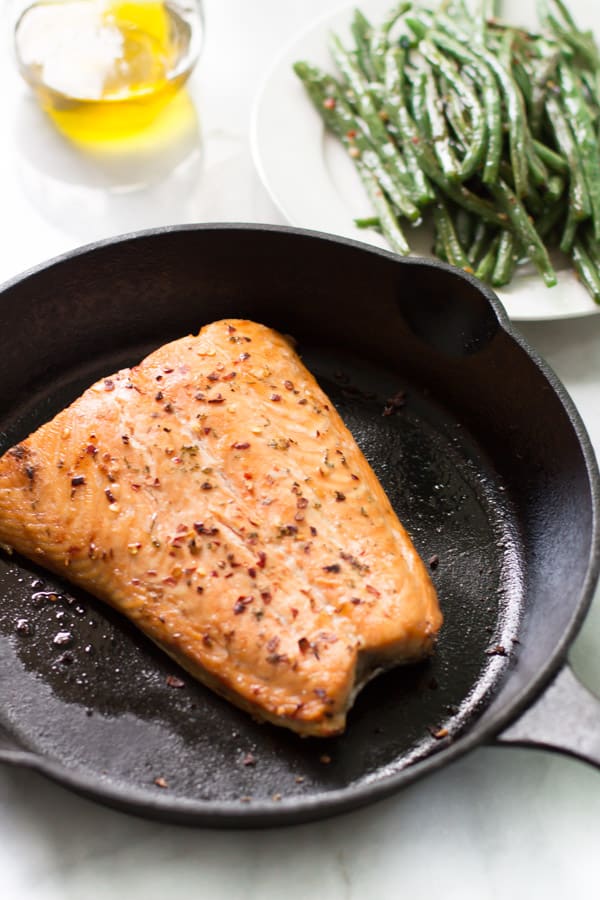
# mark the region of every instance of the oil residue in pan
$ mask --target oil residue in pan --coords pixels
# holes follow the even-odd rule
[[[508,498],[491,467],[459,423],[413,385],[401,385],[395,375],[328,352],[305,352],[304,358],[338,408],[374,468],[423,559],[430,565],[446,620],[432,660],[381,675],[359,695],[345,735],[325,741],[301,739],[281,729],[257,723],[189,678],[126,621],[101,603],[16,557],[0,557],[0,682],[3,688],[0,721],[23,746],[75,770],[116,783],[198,800],[265,801],[324,792],[380,778],[438,750],[458,735],[485,704],[514,653],[521,598],[519,544]],[[120,360],[103,360],[102,365],[50,389],[5,431],[4,448],[53,414],[95,378],[125,364]]]

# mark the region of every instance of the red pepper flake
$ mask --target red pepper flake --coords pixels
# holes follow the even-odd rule
[[[310,648],[310,642],[306,637],[302,637],[302,638],[298,640],[298,644],[300,652],[304,655],[307,653]]]
[[[351,603],[354,605],[360,605],[362,601],[361,600],[361,599],[357,597],[353,597],[352,599],[351,597]]]
[[[356,481],[360,480],[358,476],[353,473],[351,473],[351,478]]]
[[[169,402],[167,402],[163,408],[165,412],[170,413],[173,411],[173,407],[171,403]]]
[[[126,434],[125,434],[121,436],[121,438],[124,444],[126,444],[126,445],[130,443],[130,439],[128,435]]]
[[[108,392],[112,391],[115,389],[115,385],[113,380],[111,379],[105,379],[104,382],[104,390]]]
[[[406,400],[406,395],[404,391],[399,391],[387,400],[382,415],[387,417],[392,415],[405,406]]]
[[[167,366],[163,366],[163,369],[162,369],[164,373],[169,374],[173,372],[174,371],[172,367]]]
[[[71,478],[71,484],[74,488],[75,487],[86,484],[85,483],[85,477],[81,475],[79,475]]]
[[[211,432],[212,431],[211,427],[204,427],[203,430],[204,435],[208,436]]]
[[[203,392],[199,391],[195,393],[194,398],[197,400],[206,400],[206,396]]]
[[[265,605],[269,605],[271,601],[272,597],[271,592],[269,591],[262,591],[260,596],[261,596],[262,601],[263,599]]]
[[[429,561],[429,565],[430,569],[434,571],[438,568],[439,562],[439,557],[436,553],[430,557]]]
[[[307,400],[306,398],[303,398],[298,401],[299,406],[300,405],[306,405],[308,401]]]
[[[155,396],[155,400],[158,401],[159,401],[163,400],[164,396],[162,391],[158,391]]]
[[[219,381],[220,377],[220,376],[217,372],[213,371],[207,375],[208,380],[214,382]]]
[[[272,393],[270,398],[272,402],[277,402],[281,401],[281,395],[276,393]]]
[[[298,609],[293,607],[291,607],[290,610],[293,619],[296,619],[299,613]]]
[[[112,504],[116,502],[116,499],[109,487],[104,490],[108,502]]]
[[[205,646],[210,648],[213,644],[212,640],[208,634],[204,634],[202,638],[202,641]]]
[[[449,736],[449,732],[448,728],[444,727],[439,729],[435,728],[429,728],[430,732],[436,740],[441,740]]]
[[[299,511],[297,511],[294,516],[294,520],[297,522],[302,522],[305,520],[305,516],[303,512]]]
[[[246,607],[252,603],[254,599],[253,596],[240,596],[235,603],[233,609],[235,615],[239,615],[245,612]]]
[[[267,556],[266,558],[266,553],[263,551],[259,551],[258,554],[257,566],[262,569],[264,569],[266,564]]]
[[[340,572],[341,568],[339,564],[335,563],[334,564],[328,565],[323,567],[323,571],[330,573],[336,574]]]
[[[309,503],[308,499],[304,497],[299,497],[296,504],[298,509],[304,509],[308,507]]]
[[[256,569],[253,567],[249,567],[247,571],[249,576],[253,579],[256,578]]]
[[[290,380],[286,380],[285,382],[284,380],[284,387],[289,391],[295,390],[294,389],[294,385]]]
[[[485,651],[486,655],[491,656],[500,656],[505,657],[508,655],[506,649],[503,645],[499,644]]]
[[[210,482],[203,482],[201,485],[201,489],[204,490],[211,490],[213,486],[212,485]]]
[[[375,596],[380,597],[381,595],[379,591],[370,585],[366,585],[366,591]]]
[[[245,754],[242,760],[242,765],[247,766],[256,766],[256,759],[252,753],[249,752]]]
[[[316,528],[314,526],[310,526],[310,530],[311,536],[315,537],[318,533]]]
[[[168,788],[168,784],[164,777],[160,776],[154,779],[154,784],[159,787],[164,789]]]
[[[250,447],[250,443],[245,441],[243,442],[237,442],[231,445],[232,449],[243,450],[247,449]]]
[[[237,377],[237,373],[233,371],[225,375],[221,376],[221,380],[224,381],[230,381]]]
[[[335,496],[336,502],[342,502],[346,500],[346,497],[344,493],[339,491],[335,491]]]
[[[178,677],[173,675],[168,675],[166,678],[166,682],[167,686],[174,688],[180,689],[185,687],[185,682]]]
[[[89,444],[86,448],[86,453],[89,455],[95,456],[96,455],[98,451],[97,447],[93,444]]]
[[[335,109],[336,105],[336,101],[335,98],[331,97],[327,97],[323,102],[323,107],[326,109],[331,110]]]
[[[216,396],[208,399],[208,403],[211,404],[219,404],[225,402],[225,399],[219,392]]]
[[[214,536],[219,533],[219,529],[216,527],[208,527],[203,524],[204,523],[198,522],[193,523],[193,527],[197,534],[202,535],[210,536]]]

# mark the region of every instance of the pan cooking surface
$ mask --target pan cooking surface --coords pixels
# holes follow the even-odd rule
[[[272,726],[259,724],[191,679],[126,621],[99,602],[19,558],[0,553],[0,721],[23,748],[63,764],[70,772],[98,778],[98,785],[143,789],[149,794],[199,801],[284,804],[289,800],[377,780],[446,747],[484,707],[517,650],[516,638],[522,594],[518,532],[507,495],[483,456],[451,414],[438,408],[416,385],[399,383],[397,376],[367,363],[314,347],[300,347],[303,358],[332,399],[369,460],[424,560],[430,564],[445,618],[437,652],[430,661],[384,674],[366,687],[358,697],[344,736],[327,740],[303,739]],[[119,357],[102,358],[47,385],[0,420],[1,453],[67,404],[95,379],[141,359],[152,347],[138,347]],[[392,415],[382,415],[386,402],[394,396]]]

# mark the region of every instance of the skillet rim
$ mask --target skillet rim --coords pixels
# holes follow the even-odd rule
[[[600,574],[600,470],[587,430],[570,395],[554,371],[512,324],[497,295],[472,275],[436,259],[398,256],[390,251],[355,240],[313,230],[287,226],[242,222],[201,223],[163,226],[120,234],[79,246],[34,266],[0,284],[0,295],[33,277],[78,257],[119,244],[171,234],[194,232],[258,232],[280,234],[344,245],[356,251],[382,257],[397,265],[414,265],[435,269],[466,281],[484,297],[502,329],[532,361],[544,377],[564,408],[582,453],[588,477],[592,507],[592,525],[590,550],[584,583],[567,627],[543,666],[511,701],[506,703],[482,725],[479,719],[459,738],[428,757],[379,781],[367,781],[361,784],[307,796],[299,795],[278,801],[254,801],[249,805],[237,801],[205,801],[151,793],[145,789],[124,785],[120,782],[103,782],[102,776],[72,772],[63,764],[28,750],[4,748],[0,736],[0,761],[35,770],[81,794],[127,812],[182,824],[217,827],[266,827],[312,821],[348,811],[389,796],[410,783],[457,759],[476,747],[489,742],[538,699],[565,663],[568,651],[589,610]]]

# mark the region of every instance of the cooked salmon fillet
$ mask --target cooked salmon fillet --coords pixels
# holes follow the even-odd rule
[[[342,731],[356,692],[375,672],[431,653],[442,619],[432,581],[365,458],[329,400],[286,339],[266,326],[243,320],[223,320],[157,349],[139,365],[98,381],[70,406],[0,458],[0,542],[75,583],[124,614],[192,675],[256,717],[307,735],[328,736]]]

